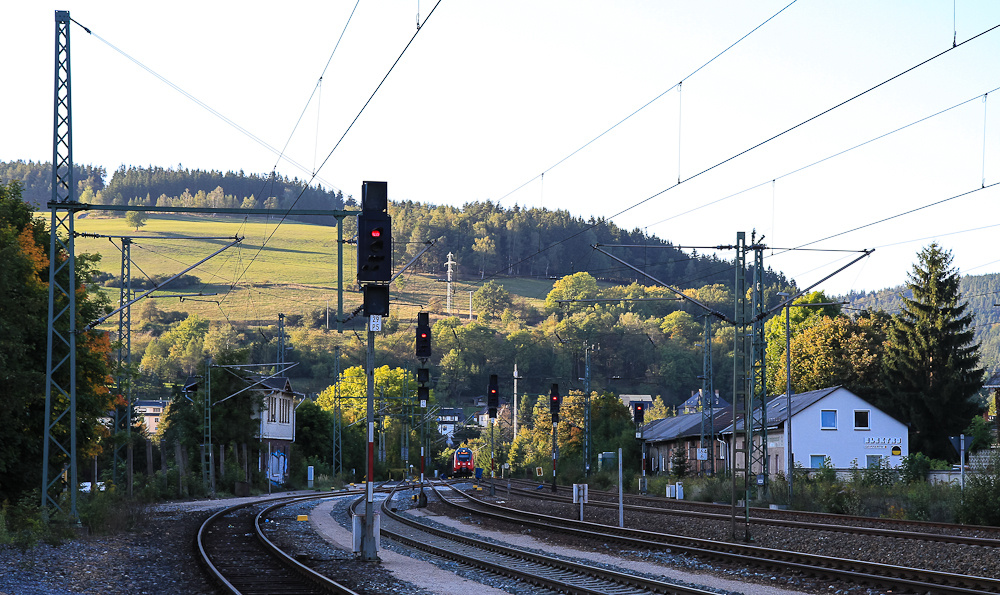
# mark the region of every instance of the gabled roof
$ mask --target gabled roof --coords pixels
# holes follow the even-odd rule
[[[681,404],[678,409],[685,412],[696,412],[701,405],[701,398],[699,392],[694,393],[692,396]],[[715,393],[712,397],[711,402],[713,409],[717,409],[728,406],[730,404],[720,398],[718,391],[715,391]]]
[[[985,388],[996,389],[1000,388],[1000,369],[992,374],[983,386]]]
[[[701,432],[702,413],[698,412],[660,419],[643,426],[643,439],[647,442],[667,442],[679,438],[695,436],[700,436]],[[713,410],[714,429],[719,434],[719,429],[731,424],[732,417],[731,406]]]
[[[835,386],[822,389],[792,395],[791,402],[792,417],[843,387]],[[771,398],[767,403],[767,420],[766,427],[775,428],[782,424],[787,417],[787,397],[783,394]],[[734,429],[731,419],[730,424],[719,433],[732,433]],[[737,431],[741,431],[743,427],[741,417],[735,424]]]
[[[258,380],[258,385],[265,388],[281,392],[293,393],[294,392],[291,388],[289,380],[287,377],[271,377],[269,378],[262,378]]]
[[[165,400],[137,400],[134,404],[135,407],[166,407],[171,401]]]
[[[624,404],[631,409],[632,404],[638,402],[649,403],[653,403],[654,399],[653,399],[652,395],[643,395],[621,394],[619,398],[623,404]]]

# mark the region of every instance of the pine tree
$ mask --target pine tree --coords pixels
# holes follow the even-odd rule
[[[910,452],[921,452],[934,458],[953,459],[955,454],[949,445],[948,437],[962,432],[980,408],[971,399],[983,385],[983,368],[979,367],[978,344],[973,344],[972,314],[966,313],[967,303],[960,300],[960,275],[952,266],[952,253],[933,243],[918,253],[919,261],[908,276],[907,286],[913,298],[905,298],[901,313],[896,316],[889,332],[889,343],[884,361],[886,384],[890,394],[889,410],[910,426]]]

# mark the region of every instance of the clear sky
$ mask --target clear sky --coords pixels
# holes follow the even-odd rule
[[[346,1],[128,3],[117,0],[4,2],[0,46],[4,59],[0,160],[51,160],[55,9],[67,10],[94,35],[74,26],[71,33],[74,161],[79,164],[155,166],[282,173],[359,195],[362,180],[386,180],[391,199],[454,205],[476,200],[568,210],[573,216],[606,218],[627,229],[639,228],[682,246],[732,244],[738,231],[758,230],[774,248],[877,249],[871,256],[819,286],[832,294],[902,284],[920,248],[934,240],[955,252],[955,263],[966,275],[1000,272],[995,238],[1000,230],[1000,186],[980,189],[1000,181],[1000,93],[984,94],[1000,87],[1000,28],[964,43],[1000,23],[1000,3],[993,0],[810,0],[702,1],[442,1],[430,16],[434,1],[358,1]],[[807,287],[849,261],[850,253],[782,251],[775,249],[766,262]],[[263,141],[266,148],[114,50],[112,45]],[[416,31],[418,17],[424,25],[377,94],[344,137],[346,130]],[[959,47],[824,115],[819,114],[953,47]],[[857,231],[824,238],[971,191],[976,192]],[[910,124],[903,130],[802,170],[797,170]],[[649,102],[645,108],[565,161],[561,161]],[[730,158],[805,121],[799,128],[727,162]],[[708,61],[773,16],[771,20],[703,68]]]

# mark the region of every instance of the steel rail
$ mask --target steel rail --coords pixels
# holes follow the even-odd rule
[[[787,571],[798,571],[807,575],[819,575],[838,580],[845,580],[857,583],[944,594],[981,595],[1000,592],[1000,580],[989,578],[928,570],[760,547],[731,542],[722,542],[559,518],[489,503],[455,489],[466,500],[475,503],[475,507],[445,498],[441,500],[464,511],[514,523],[601,540],[618,541],[637,548],[665,548],[704,558],[712,558],[741,565],[749,564]]]
[[[252,572],[235,576],[231,569],[224,568],[223,564],[211,551],[212,547],[209,540],[212,536],[214,526],[228,516],[251,507],[274,502],[267,510],[293,503],[312,499],[327,498],[332,494],[286,497],[254,501],[225,508],[209,516],[202,524],[197,533],[196,542],[200,562],[212,580],[234,595],[248,595],[252,593],[268,593],[276,581],[286,586],[297,581],[303,589],[300,593],[330,593],[338,595],[359,595],[354,591],[320,574],[290,558],[262,534],[259,521],[264,513],[260,513],[254,517],[252,524],[256,530],[251,534],[239,533],[239,546],[248,549],[242,550],[245,555],[253,555],[254,549],[260,553],[259,561],[271,560],[273,567],[280,567],[284,572],[264,586],[265,590],[254,588],[262,582],[270,569],[258,567],[244,557],[239,567],[251,566]]]
[[[707,595],[714,592],[563,560],[461,535],[424,524],[393,511],[388,505],[394,493],[382,503],[383,522],[381,532],[404,544],[438,556],[559,592],[583,595],[606,595],[610,593],[661,593],[673,595]],[[393,527],[384,520],[388,519],[404,527]],[[416,531],[404,533],[407,529]]]
[[[873,536],[996,548],[1000,547],[1000,539],[994,538],[875,527],[863,527],[855,525],[824,523],[809,521],[772,518],[755,516],[751,517],[753,524],[808,530],[847,533],[862,533]],[[682,510],[660,506],[646,506],[638,504],[623,504],[624,509],[640,512],[727,521],[731,519],[731,513],[705,512]],[[521,495],[531,498],[571,504],[573,499],[566,495],[525,491]],[[588,500],[587,507],[618,508],[617,502]],[[853,521],[881,522],[887,519],[867,519],[863,517],[832,515],[826,515]],[[635,499],[661,502],[661,499],[630,495]],[[792,511],[803,516],[814,516],[810,512]],[[930,524],[937,527],[948,527],[948,524]],[[590,496],[596,495],[594,491],[589,491]],[[983,529],[997,530],[985,526]],[[730,505],[723,505],[728,510]],[[819,516],[825,513],[814,513]]]

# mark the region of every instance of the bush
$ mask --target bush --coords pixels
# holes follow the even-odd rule
[[[955,522],[956,514],[961,498],[961,491],[957,485],[946,483],[940,483],[932,485],[926,482],[917,482],[910,484],[901,484],[898,488],[901,493],[898,506],[903,514],[903,518],[910,520],[940,522]]]
[[[136,498],[131,498],[112,488],[112,490],[91,492],[90,494],[82,494],[78,502],[78,507],[81,523],[87,527],[92,534],[118,534],[132,530],[143,523],[146,519],[148,511],[148,505]]]
[[[946,461],[933,459],[919,452],[908,455],[902,459],[900,470],[900,479],[905,483],[912,483],[926,480],[929,471],[949,469],[951,465]]]
[[[71,525],[66,515],[57,511],[46,512],[39,504],[41,497],[39,490],[25,493],[15,504],[5,501],[0,509],[0,544],[12,545],[22,550],[32,549],[39,541],[56,544],[72,536]],[[64,510],[68,510],[68,502],[60,502]]]
[[[960,523],[1000,526],[1000,507],[996,506],[1000,498],[1000,467],[995,458],[986,469],[966,475],[966,481],[961,502],[957,508],[957,516]]]
[[[689,478],[684,480],[685,499],[706,502],[719,502],[728,503],[732,501],[732,478],[727,474],[711,477]]]

